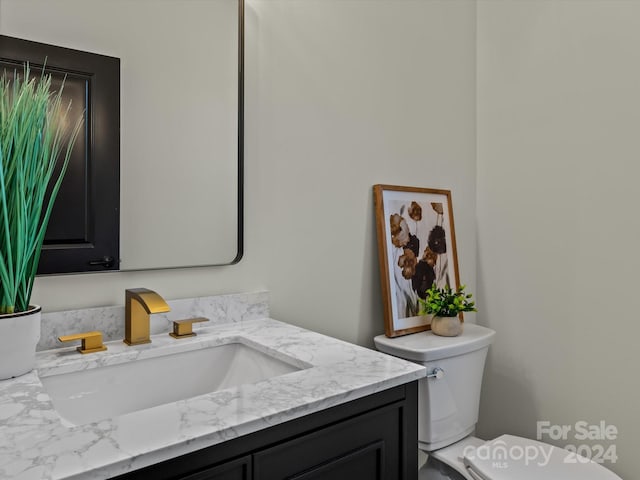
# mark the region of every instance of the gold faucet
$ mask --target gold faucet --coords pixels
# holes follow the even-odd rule
[[[170,308],[163,298],[154,291],[144,288],[135,288],[125,290],[125,335],[124,342],[129,345],[134,345],[150,343],[150,314],[169,312]]]

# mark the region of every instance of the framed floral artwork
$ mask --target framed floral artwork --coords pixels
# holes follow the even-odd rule
[[[386,337],[394,337],[430,329],[431,315],[420,315],[419,298],[426,299],[426,291],[435,283],[439,288],[448,285],[455,290],[460,285],[451,194],[449,190],[382,185],[374,185],[374,191],[379,257]]]

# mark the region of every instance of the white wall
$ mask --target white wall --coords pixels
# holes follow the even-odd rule
[[[34,300],[49,311],[88,306],[122,304],[124,288],[142,286],[155,289],[168,298],[266,288],[271,291],[273,317],[369,346],[374,335],[383,332],[372,188],[375,183],[437,187],[452,189],[462,279],[474,287],[476,256],[475,227],[475,5],[472,1],[372,0],[247,0],[246,77],[246,255],[239,265],[213,268],[50,277],[37,279]]]
[[[638,181],[640,170],[640,1],[478,1],[478,160],[477,171],[479,323],[495,328],[499,334],[489,354],[480,417],[480,434],[488,437],[506,432],[536,437],[536,420],[571,425],[580,420],[595,424],[602,420],[619,428],[619,438],[613,442],[597,441],[592,443],[617,446],[618,463],[606,464],[625,479],[640,478],[636,449],[640,435],[640,395],[637,354],[640,331],[637,312],[640,230]],[[572,434],[559,445],[577,444]]]

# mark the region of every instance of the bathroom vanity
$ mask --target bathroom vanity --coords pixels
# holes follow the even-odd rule
[[[140,479],[230,480],[241,479],[269,480],[290,478],[303,479],[416,479],[417,451],[413,446],[416,433],[412,421],[416,414],[416,383],[412,382],[309,415],[195,452],[117,477],[119,480]]]
[[[0,383],[0,478],[25,479],[273,479],[283,478],[316,479],[386,478],[415,479],[417,474],[416,425],[417,380],[425,375],[424,367],[268,318],[243,319],[199,327],[197,337],[177,340],[164,333],[152,335],[152,343],[130,347],[118,340],[106,343],[108,351],[80,356],[72,346],[39,352],[37,369],[27,375]],[[216,376],[220,377],[219,383],[206,383]],[[216,355],[230,348],[236,353]]]

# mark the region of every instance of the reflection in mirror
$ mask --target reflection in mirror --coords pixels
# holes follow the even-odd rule
[[[132,270],[225,264],[237,262],[242,254],[242,211],[243,11],[243,0],[0,0],[0,34],[116,57],[121,59],[121,163],[120,236],[121,270]]]

